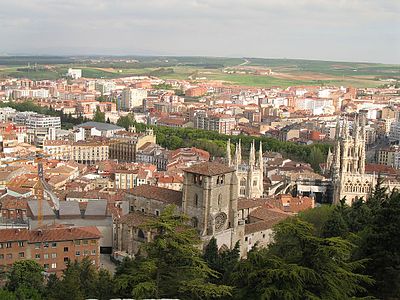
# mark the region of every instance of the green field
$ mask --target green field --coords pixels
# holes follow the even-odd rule
[[[0,57],[0,78],[12,77],[23,78],[29,78],[34,80],[49,79],[56,79],[64,77],[69,67],[82,68],[83,76],[89,78],[114,78],[138,75],[148,75],[165,79],[181,79],[197,81],[206,80],[217,80],[229,85],[237,85],[259,87],[306,85],[339,85],[361,87],[376,87],[384,84],[386,79],[400,80],[400,65],[394,65],[367,63],[337,62],[306,60],[284,59],[240,58],[198,57],[166,57],[154,56],[108,57],[23,57]],[[261,75],[266,70],[272,70],[272,75]]]

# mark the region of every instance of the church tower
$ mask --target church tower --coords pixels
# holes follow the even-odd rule
[[[366,136],[365,132],[366,118],[365,114],[356,114],[352,122],[352,127],[350,132],[349,120],[348,116],[344,116],[343,121],[343,125],[341,128],[339,117],[337,121],[335,137],[335,146],[333,156],[327,160],[327,167],[329,168],[333,186],[333,203],[337,204],[345,197],[347,205],[351,205],[354,200],[361,197],[366,199],[375,181],[374,175],[365,174],[365,146]]]
[[[218,236],[227,230],[234,232],[238,224],[237,207],[238,190],[237,186],[238,184],[235,169],[224,164],[213,162],[203,162],[205,163],[196,164],[184,170],[184,177],[182,203],[182,208],[184,213],[191,218],[192,225],[199,231],[201,237],[214,236],[218,239]],[[230,247],[233,245],[226,245]]]

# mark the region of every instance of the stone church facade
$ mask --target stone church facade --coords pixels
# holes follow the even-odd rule
[[[192,166],[184,170],[183,192],[174,191],[154,186],[139,186],[127,194],[130,208],[130,213],[114,221],[114,252],[123,253],[130,255],[135,255],[142,244],[152,239],[152,234],[144,229],[146,220],[157,217],[168,205],[173,204],[182,212],[189,217],[191,224],[197,231],[204,247],[212,237],[216,238],[219,249],[232,249],[238,240],[240,244],[241,255],[246,256],[247,251],[257,242],[264,246],[271,240],[272,226],[280,220],[288,216],[285,212],[267,211],[271,208],[265,207],[263,199],[249,198],[239,198],[239,185],[236,167],[214,162],[203,162]],[[252,210],[255,214],[252,219]]]
[[[379,175],[383,178],[382,186],[387,187],[388,191],[400,188],[400,183],[397,177],[390,176],[383,174],[379,174],[379,165],[370,165],[370,171],[366,173],[366,133],[365,129],[366,123],[366,118],[365,114],[355,114],[351,121],[348,116],[343,116],[341,121],[338,117],[336,128],[335,144],[333,154],[330,150],[327,157],[326,170],[331,179],[333,188],[333,203],[337,204],[345,197],[346,204],[350,205],[359,198],[367,199],[375,186]]]
[[[232,160],[231,153],[231,144],[229,139],[227,143],[226,156],[226,160],[227,165],[235,169],[238,180],[238,193],[239,197],[255,198],[259,198],[263,196],[264,191],[263,184],[263,174],[264,170],[263,161],[262,144],[259,145],[258,160],[256,160],[256,153],[254,140],[251,146],[250,150],[249,159],[246,163],[242,158],[241,141],[237,142],[235,150],[234,157]]]

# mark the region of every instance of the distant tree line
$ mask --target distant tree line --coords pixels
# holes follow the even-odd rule
[[[32,260],[17,261],[6,275],[6,285],[0,292],[0,299],[40,299],[65,300],[126,298],[143,299],[173,298],[184,299],[269,299],[273,300],[300,299],[399,299],[400,291],[400,194],[396,192],[388,194],[379,181],[368,201],[358,200],[350,207],[343,201],[339,206],[324,206],[306,211],[295,217],[291,217],[274,226],[273,241],[268,248],[260,248],[255,244],[246,257],[240,260],[238,242],[232,250],[218,248],[216,240],[212,238],[207,245],[204,252],[199,249],[200,240],[196,231],[188,225],[188,218],[180,213],[171,205],[159,217],[147,223],[146,228],[156,234],[154,240],[145,244],[134,258],[128,258],[118,265],[115,276],[103,269],[97,270],[88,259],[78,262],[68,262],[67,267],[60,278],[52,274],[45,282],[42,267]]]
[[[320,163],[325,162],[328,151],[332,145],[325,143],[317,143],[310,145],[302,145],[291,142],[280,141],[274,138],[249,136],[245,135],[232,136],[228,135],[220,134],[216,132],[190,128],[174,128],[162,126],[151,126],[156,134],[158,144],[169,149],[175,149],[183,147],[195,147],[203,149],[209,152],[211,156],[217,157],[226,156],[226,144],[229,138],[232,144],[238,143],[241,139],[242,149],[245,156],[248,153],[252,142],[255,140],[257,147],[261,141],[263,145],[263,151],[271,151],[278,152],[291,159],[299,161],[304,161],[310,163],[314,169],[318,171]],[[144,131],[146,126],[145,124],[136,123],[132,115],[120,117],[117,124],[127,129],[131,126],[136,126],[137,131]]]

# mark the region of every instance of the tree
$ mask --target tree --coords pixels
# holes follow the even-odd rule
[[[310,154],[310,158],[309,160],[313,169],[319,171],[320,169],[320,163],[324,162],[324,156],[321,150],[317,147],[312,147],[311,150]]]
[[[5,300],[15,300],[17,299],[15,294],[12,292],[2,289],[0,289],[0,299]]]
[[[22,260],[14,263],[9,273],[7,285],[7,290],[14,292],[19,291],[20,294],[28,295],[32,296],[36,294],[41,294],[44,290],[44,279],[43,274],[44,270],[36,261],[30,260]]]
[[[330,216],[323,226],[322,231],[322,236],[327,238],[332,237],[344,237],[348,232],[348,228],[347,224],[339,210],[337,206],[332,212]]]
[[[129,273],[116,276],[117,287],[126,287],[132,284],[132,296],[136,298],[142,298],[146,297],[151,298],[169,298],[176,297],[186,299],[191,298],[200,299],[219,298],[231,295],[232,288],[228,286],[212,284],[208,282],[208,277],[217,275],[214,271],[210,269],[202,258],[200,249],[197,247],[200,243],[197,232],[192,228],[187,225],[188,218],[181,214],[177,213],[175,206],[168,206],[160,216],[160,217],[147,224],[146,229],[154,233],[155,237],[152,241],[144,246],[146,256],[136,258],[133,262],[129,262]]]
[[[317,237],[313,234],[314,230],[312,225],[297,218],[291,218],[278,224],[274,229],[274,243],[267,249],[256,250],[249,254],[248,259],[240,262],[235,272],[234,281],[239,289],[238,298],[248,294],[249,298],[280,299],[348,299],[364,291],[363,285],[373,283],[369,277],[358,273],[364,262],[350,260],[353,244],[340,238],[323,238]]]
[[[127,130],[130,129],[128,128],[135,125],[135,120],[133,116],[129,114],[126,116],[121,116],[117,121],[117,125],[123,127]]]
[[[114,282],[112,276],[109,271],[108,271],[104,269],[100,269],[98,273],[98,276],[96,286],[96,290],[97,298],[100,300],[108,300],[112,298],[113,298],[114,294],[113,292],[114,288]]]
[[[100,108],[97,106],[95,115],[93,119],[93,121],[98,122],[106,123],[105,122],[105,113],[100,111]]]
[[[379,207],[373,213],[372,220],[367,229],[362,236],[363,240],[361,244],[360,257],[367,258],[366,273],[370,275],[376,280],[376,284],[370,290],[371,294],[378,298],[387,299],[397,299],[400,294],[400,238],[399,234],[400,224],[400,193],[394,193],[388,197],[384,194],[384,200],[376,198],[376,203],[381,203]]]

